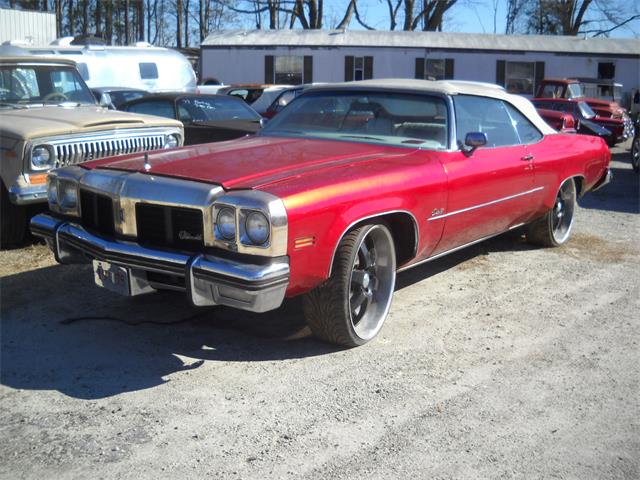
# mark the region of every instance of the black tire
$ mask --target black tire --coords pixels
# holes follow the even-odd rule
[[[390,307],[395,283],[396,255],[392,236],[388,228],[381,224],[368,224],[353,230],[345,235],[337,249],[330,278],[321,285],[306,294],[303,299],[303,308],[306,321],[315,336],[330,343],[351,347],[362,345],[374,338],[382,327]]]
[[[631,155],[631,162],[633,170],[637,173],[640,173],[640,135],[636,135],[632,140]]]
[[[14,205],[9,199],[9,195],[4,185],[0,185],[1,194],[0,207],[0,248],[5,248],[22,245],[25,241],[27,232],[27,220],[28,216],[26,207]]]
[[[525,232],[527,239],[530,243],[548,247],[556,247],[565,243],[569,240],[573,223],[574,216],[577,205],[576,196],[576,187],[573,179],[567,179],[560,187],[556,197],[555,206],[543,216],[526,226]]]

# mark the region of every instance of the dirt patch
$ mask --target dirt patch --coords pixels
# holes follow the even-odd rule
[[[621,263],[634,254],[633,250],[627,247],[620,245],[597,236],[585,234],[574,234],[566,245],[560,248],[552,249],[547,250],[553,253],[572,256],[573,258],[588,259],[608,263]]]
[[[18,273],[25,272],[57,264],[52,253],[46,245],[40,244],[34,244],[29,246],[18,249],[0,251],[0,277],[4,277]]]

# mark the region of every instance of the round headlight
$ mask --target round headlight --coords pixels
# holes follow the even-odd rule
[[[217,215],[216,222],[217,228],[219,233],[223,239],[228,240],[233,240],[235,237],[236,224],[235,221],[235,211],[231,208],[225,207],[220,209]]]
[[[178,135],[167,135],[165,138],[164,148],[166,149],[178,147],[179,145],[179,140],[177,136]]]
[[[53,156],[48,148],[44,145],[40,145],[33,148],[31,158],[31,163],[33,168],[39,170],[47,169],[53,167]]]
[[[48,201],[50,205],[57,205],[58,199],[58,186],[57,181],[55,177],[48,176],[47,181],[47,191]]]
[[[76,208],[77,204],[77,187],[75,182],[67,181],[63,180],[59,180],[58,185],[58,193],[60,206],[65,209],[72,209]]]
[[[252,212],[246,216],[245,227],[248,238],[256,245],[262,245],[269,239],[269,222],[265,215],[259,212]]]

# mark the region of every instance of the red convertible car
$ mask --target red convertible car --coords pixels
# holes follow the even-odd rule
[[[96,284],[130,296],[162,289],[182,290],[195,306],[222,305],[258,312],[279,308],[285,297],[304,295],[304,316],[317,338],[352,347],[366,343],[379,333],[392,303],[396,273],[523,225],[530,242],[548,246],[564,245],[571,233],[577,197],[608,183],[610,151],[600,138],[556,133],[540,118],[530,101],[495,88],[463,82],[436,82],[421,80],[372,80],[309,88],[271,121],[259,136],[88,162],[56,171],[49,176],[48,195],[51,212],[33,217],[31,231],[47,240],[60,264],[92,262]]]

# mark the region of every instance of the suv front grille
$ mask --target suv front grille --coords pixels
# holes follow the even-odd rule
[[[164,148],[165,137],[162,133],[154,135],[135,136],[120,138],[105,138],[85,140],[72,140],[62,143],[53,142],[52,145],[55,151],[55,168],[59,168],[65,166],[84,162],[89,160],[118,155],[127,154]]]
[[[138,203],[136,207],[136,217],[138,237],[138,242],[142,244],[186,250],[200,250],[204,247],[203,234],[203,216],[200,210],[187,208]]]
[[[80,202],[82,225],[87,228],[102,233],[111,235],[115,234],[113,200],[108,196],[80,189]]]

